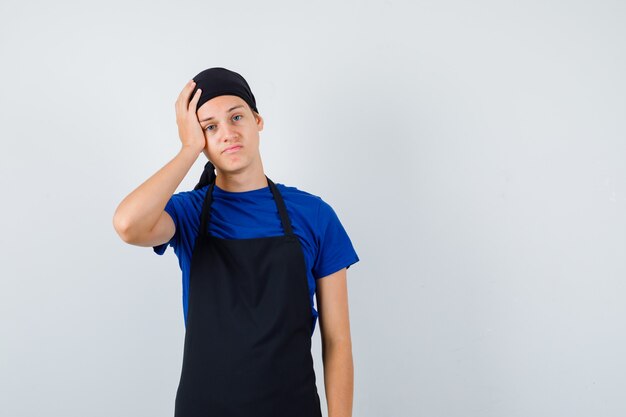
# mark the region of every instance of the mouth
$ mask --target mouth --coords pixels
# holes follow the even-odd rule
[[[224,150],[223,153],[232,153],[236,152],[243,147],[240,145],[234,145]]]

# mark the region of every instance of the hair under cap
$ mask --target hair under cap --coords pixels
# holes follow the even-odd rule
[[[258,113],[255,98],[246,80],[240,74],[222,67],[215,67],[204,70],[192,78],[196,84],[191,96],[196,93],[197,89],[202,89],[201,94],[197,104],[196,111],[206,102],[215,97],[223,95],[235,95],[247,102],[251,109]]]

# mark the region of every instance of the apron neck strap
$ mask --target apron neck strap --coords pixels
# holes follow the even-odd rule
[[[291,224],[287,212],[285,204],[281,195],[274,183],[265,175],[269,187],[273,195],[278,210],[282,225],[286,235],[291,236],[293,235]],[[206,194],[203,204],[201,216],[200,233],[202,234],[209,235],[208,226],[210,223],[210,209],[213,199],[212,195],[215,182],[214,178],[209,185]]]

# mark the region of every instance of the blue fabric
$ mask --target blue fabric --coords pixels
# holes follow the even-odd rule
[[[312,314],[311,335],[314,331],[318,316],[312,300],[316,290],[316,280],[334,273],[359,261],[358,256],[345,230],[332,207],[317,196],[279,183],[275,183],[282,196],[290,218],[294,234],[298,236],[304,253]],[[226,239],[242,239],[275,236],[284,234],[277,207],[269,186],[255,190],[240,192],[231,192],[223,190],[214,185],[209,232],[213,236]],[[186,326],[187,320],[189,279],[191,259],[195,242],[200,226],[200,215],[208,185],[196,190],[179,192],[171,196],[164,209],[172,218],[176,226],[176,232],[169,242],[153,247],[155,253],[162,255],[168,246],[173,248],[182,271],[184,321]]]

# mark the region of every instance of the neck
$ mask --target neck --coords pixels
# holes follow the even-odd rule
[[[257,169],[245,171],[246,172],[224,172],[216,168],[216,175],[215,183],[220,189],[231,192],[241,192],[255,190],[269,186],[261,164]]]

